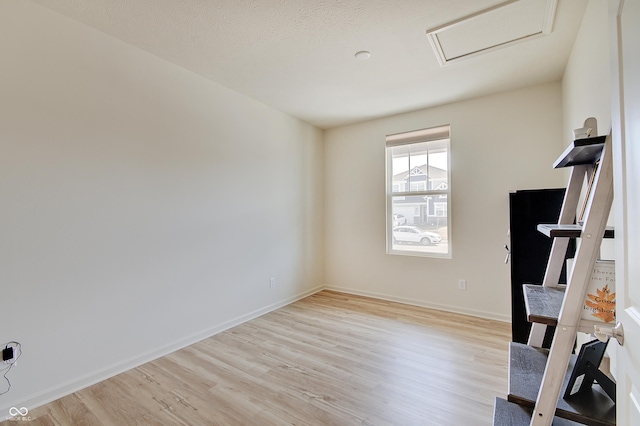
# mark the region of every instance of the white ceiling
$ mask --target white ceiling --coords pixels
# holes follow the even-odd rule
[[[551,34],[453,63],[441,67],[427,38],[426,31],[504,2],[503,0],[114,0],[33,0],[40,4],[319,127],[326,128],[387,115],[404,112],[550,81],[556,81],[561,78],[587,3],[583,0],[558,0],[556,16]],[[364,61],[355,59],[354,54],[362,50],[371,51],[371,58]]]

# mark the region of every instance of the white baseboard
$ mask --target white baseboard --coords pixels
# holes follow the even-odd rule
[[[401,297],[385,294],[348,288],[327,285],[323,289],[345,293],[368,297],[422,307],[461,314],[504,322],[511,323],[511,319],[510,315],[505,315],[496,313],[473,309],[462,308],[458,306],[449,305],[429,302],[421,300]]]
[[[124,361],[59,385],[42,391],[23,401],[13,401],[4,406],[0,406],[0,413],[7,413],[11,407],[25,407],[31,410],[102,381],[176,351],[248,321],[321,291],[325,288],[320,286],[238,317],[189,336],[173,342],[155,350],[138,355]],[[0,421],[4,420],[0,416]]]

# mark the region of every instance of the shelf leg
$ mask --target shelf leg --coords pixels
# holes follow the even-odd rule
[[[559,325],[556,330],[552,345],[550,350],[546,369],[543,378],[530,425],[533,426],[551,426],[554,417],[557,404],[574,344],[574,338],[577,331],[577,327],[562,326]]]
[[[565,198],[560,213],[558,224],[571,224],[574,222],[581,189],[588,170],[588,165],[581,165],[572,167],[570,179],[565,194]],[[546,287],[557,287],[563,266],[569,242],[569,238],[556,238],[553,242],[549,258],[542,285]],[[542,347],[546,331],[547,325],[534,323],[532,326],[528,341],[528,345],[538,347]]]
[[[537,323],[533,323],[530,332],[527,344],[530,346],[538,347],[542,347],[546,332],[546,325]]]

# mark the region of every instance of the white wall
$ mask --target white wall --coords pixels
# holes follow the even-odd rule
[[[124,43],[24,0],[0,0],[0,291],[1,297],[0,344],[14,339],[22,343],[23,355],[9,375],[13,388],[0,397],[0,416],[11,406],[35,406],[317,290],[323,283],[323,158],[322,131]],[[269,289],[271,276],[276,277],[277,287]],[[0,392],[6,383],[0,376]]]
[[[591,0],[586,8],[582,23],[571,53],[562,81],[563,105],[563,119],[564,135],[569,141],[572,129],[581,127],[586,118],[592,116],[597,118],[599,134],[606,134],[610,131],[611,115],[611,96],[609,50],[608,15],[608,4],[606,0]]]
[[[510,319],[510,266],[503,264],[508,225],[508,195],[510,190],[558,187],[565,187],[563,172],[552,169],[552,163],[563,150],[561,84],[553,83],[328,130],[325,134],[325,279],[329,287],[444,309],[505,320]],[[385,135],[451,123],[453,260],[448,260],[385,254]],[[457,290],[457,281],[460,277],[468,281],[468,291]]]

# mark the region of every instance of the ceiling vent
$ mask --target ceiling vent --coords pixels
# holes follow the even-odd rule
[[[441,65],[478,55],[551,33],[556,10],[557,0],[510,0],[427,31],[427,35]]]

